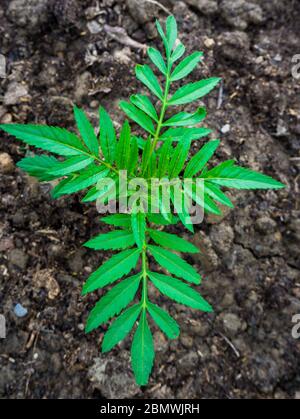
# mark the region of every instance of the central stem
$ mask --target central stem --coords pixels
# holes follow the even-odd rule
[[[147,305],[148,298],[147,295],[147,257],[146,253],[147,251],[146,242],[144,242],[142,254],[142,276],[143,280],[142,299],[142,305],[143,309],[146,309]]]

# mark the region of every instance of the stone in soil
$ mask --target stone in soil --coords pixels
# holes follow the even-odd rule
[[[10,155],[9,154],[4,152],[5,153],[0,153],[0,174],[9,174],[13,172],[15,168],[14,163]]]
[[[9,4],[7,9],[6,14],[9,20],[17,26],[24,27],[29,32],[35,31],[39,30],[41,26],[47,22],[49,18],[49,0],[12,0]]]
[[[8,257],[10,265],[13,268],[17,268],[21,270],[22,271],[26,269],[28,261],[28,255],[27,255],[20,249],[14,249],[9,252]]]
[[[100,356],[94,359],[93,365],[89,368],[88,377],[91,382],[92,386],[100,391],[102,396],[108,399],[119,399],[132,398],[140,392],[139,387],[136,385],[134,377],[130,369],[130,365],[129,354],[124,356],[119,353],[117,356]]]
[[[13,81],[8,85],[7,90],[4,96],[4,105],[8,106],[9,105],[15,105],[21,103],[24,99],[28,98],[28,88],[26,85]]]
[[[195,7],[198,11],[205,15],[210,15],[215,14],[218,10],[218,5],[217,1],[213,0],[186,0],[186,3],[191,6]]]
[[[4,55],[0,54],[0,78],[5,78],[6,76],[6,57]]]

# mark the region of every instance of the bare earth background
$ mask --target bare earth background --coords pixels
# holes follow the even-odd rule
[[[0,397],[5,398],[247,398],[300,398],[300,342],[291,337],[292,316],[300,312],[300,224],[299,215],[300,81],[291,77],[292,56],[300,52],[300,2],[290,0],[185,0],[160,0],[160,4],[172,11],[178,20],[181,38],[189,52],[202,49],[205,53],[205,62],[193,74],[191,81],[211,75],[223,77],[223,92],[216,89],[205,102],[210,113],[205,125],[214,129],[222,144],[216,155],[215,162],[234,157],[241,163],[276,177],[287,185],[286,190],[263,192],[237,192],[232,195],[237,207],[218,219],[209,216],[198,228],[194,240],[204,252],[189,259],[206,276],[200,291],[216,309],[214,315],[205,315],[170,302],[151,290],[151,295],[167,308],[182,327],[180,339],[170,342],[154,328],[157,354],[150,383],[144,390],[135,386],[129,363],[130,339],[107,355],[101,356],[99,349],[105,327],[87,336],[83,332],[84,323],[90,309],[100,296],[96,294],[83,298],[79,295],[84,279],[110,255],[82,249],[80,244],[101,231],[109,231],[101,223],[93,205],[81,205],[79,196],[52,201],[49,197],[50,184],[40,184],[14,167],[29,149],[0,132],[0,153],[0,166],[0,312],[6,316],[8,324],[8,338],[0,341]],[[98,104],[106,105],[118,128],[124,117],[118,107],[118,102],[142,87],[134,78],[134,64],[145,60],[144,43],[158,45],[153,18],[166,18],[166,13],[160,6],[139,0],[105,0],[97,2],[93,0],[0,0],[0,122],[37,122],[74,128],[72,109],[74,103],[85,108],[96,125]],[[14,313],[14,306],[20,302],[28,311],[28,315],[20,320]],[[176,226],[176,231],[188,237],[183,228]],[[197,142],[195,151],[202,145]]]

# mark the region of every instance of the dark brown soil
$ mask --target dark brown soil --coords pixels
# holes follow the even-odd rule
[[[101,355],[99,350],[105,327],[86,337],[83,328],[88,312],[99,296],[80,297],[81,287],[85,279],[108,255],[81,249],[81,244],[100,231],[106,231],[93,205],[81,205],[79,196],[52,201],[49,196],[50,184],[38,184],[14,166],[27,151],[23,145],[0,133],[0,152],[8,153],[14,161],[0,169],[0,313],[7,317],[8,338],[0,340],[0,398],[300,398],[300,341],[292,338],[292,317],[300,312],[300,225],[299,218],[300,80],[292,77],[292,57],[300,51],[300,3],[292,0],[242,0],[160,1],[178,17],[181,37],[189,52],[199,48],[205,52],[205,64],[194,73],[191,81],[210,75],[223,77],[223,93],[215,91],[206,101],[209,111],[207,123],[223,141],[215,161],[235,157],[240,163],[265,172],[287,184],[286,190],[263,192],[236,192],[232,194],[237,207],[219,219],[207,217],[205,223],[199,226],[194,240],[203,249],[203,254],[190,259],[206,277],[200,291],[215,307],[215,313],[208,316],[172,303],[151,291],[152,296],[166,307],[182,326],[179,340],[170,342],[154,328],[157,353],[154,370],[148,386],[140,390],[134,383],[129,362],[130,339],[107,355]],[[161,8],[142,1],[106,0],[97,2],[92,0],[0,0],[0,52],[6,59],[5,77],[0,79],[0,122],[37,122],[73,128],[72,106],[75,102],[86,109],[96,124],[98,104],[105,105],[118,125],[123,119],[117,102],[140,88],[134,77],[134,64],[145,59],[143,49],[123,44],[124,34],[113,40],[108,26],[120,26],[135,42],[156,44],[153,18],[167,16]],[[13,309],[18,302],[29,311],[25,318],[17,318]],[[177,233],[189,236],[181,227],[176,227]]]

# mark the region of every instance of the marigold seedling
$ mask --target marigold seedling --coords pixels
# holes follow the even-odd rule
[[[164,45],[164,54],[153,48],[149,48],[148,55],[158,73],[164,80],[164,86],[149,65],[136,65],[136,77],[148,90],[151,95],[139,94],[131,95],[129,102],[123,101],[119,105],[129,119],[146,131],[144,138],[133,135],[129,122],[125,121],[118,137],[109,114],[101,107],[99,111],[100,123],[100,134],[98,138],[84,111],[75,106],[74,114],[80,136],[65,129],[51,126],[10,124],[0,126],[3,130],[28,144],[52,153],[59,157],[44,154],[25,158],[18,163],[19,167],[41,181],[61,180],[51,193],[54,198],[89,189],[81,201],[108,204],[123,202],[127,194],[131,201],[134,197],[134,190],[122,186],[124,170],[128,182],[135,182],[145,187],[138,199],[132,201],[128,212],[108,215],[101,220],[116,230],[95,237],[85,243],[86,247],[97,250],[112,250],[117,252],[101,265],[87,280],[83,287],[83,296],[113,283],[113,287],[98,301],[87,319],[86,332],[91,332],[115,317],[104,336],[102,344],[103,353],[111,350],[134,329],[131,353],[132,366],[138,385],[147,385],[155,357],[153,339],[149,323],[149,317],[171,340],[179,337],[179,325],[168,313],[148,298],[148,281],[164,295],[179,303],[204,312],[212,312],[212,307],[191,285],[200,285],[202,276],[177,252],[198,252],[197,248],[179,236],[162,231],[163,227],[181,222],[189,231],[193,232],[191,209],[195,203],[206,213],[221,214],[219,204],[233,208],[232,204],[223,188],[248,189],[278,189],[285,186],[268,176],[236,165],[235,160],[229,160],[212,168],[207,165],[220,143],[219,139],[207,141],[193,157],[189,158],[191,143],[208,136],[212,130],[198,126],[206,117],[206,108],[200,107],[193,113],[184,112],[182,105],[194,102],[208,94],[220,82],[219,78],[210,78],[182,85],[182,80],[190,74],[203,59],[203,52],[196,52],[182,59],[185,49],[183,45],[177,38],[177,23],[171,15],[166,22],[166,31],[157,21],[157,28]],[[150,270],[149,257],[157,264],[157,270]],[[153,179],[159,182],[154,195],[153,188]],[[170,200],[164,199],[168,190]]]

